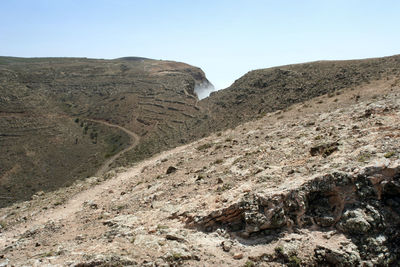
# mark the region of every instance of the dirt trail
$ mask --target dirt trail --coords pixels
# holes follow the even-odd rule
[[[0,234],[0,248],[4,248],[11,241],[29,229],[33,229],[36,227],[41,227],[48,222],[53,221],[69,220],[72,224],[74,219],[74,214],[82,209],[86,201],[101,202],[105,202],[109,201],[107,192],[111,189],[116,190],[116,189],[123,190],[126,183],[136,175],[140,174],[143,168],[154,165],[156,161],[169,156],[169,155],[183,151],[189,145],[185,145],[168,151],[163,152],[139,163],[135,166],[131,168],[111,179],[105,181],[86,190],[84,190],[74,195],[63,205],[58,206],[53,209],[38,213],[32,219],[25,223],[18,224],[15,228],[11,229],[6,232]],[[122,128],[105,122],[100,122],[115,127]],[[136,136],[133,132],[132,136]],[[130,131],[125,129],[128,133]]]
[[[132,149],[138,145],[140,138],[137,134],[121,126],[113,124],[110,123],[105,121],[92,119],[86,119],[86,120],[98,123],[100,123],[109,127],[112,127],[117,128],[123,131],[131,137],[132,141],[131,140],[131,145],[124,149],[119,152],[113,156],[111,157],[105,162],[103,164],[96,173],[95,176],[100,176],[104,174],[105,172],[109,170],[109,166],[119,157],[126,152]]]
[[[124,173],[119,175],[113,179],[107,181],[99,185],[78,193],[70,198],[65,205],[61,206],[60,207],[49,211],[45,213],[41,213],[29,223],[29,228],[37,226],[39,227],[51,220],[56,221],[66,219],[68,218],[81,209],[85,201],[94,200],[97,198],[101,198],[104,192],[105,192],[110,188],[116,188],[121,186],[124,181],[138,174],[143,167],[150,164],[153,164],[158,158],[170,153],[171,151],[159,155],[159,156],[140,163],[136,166]],[[105,162],[103,164],[96,173],[95,176],[99,177],[109,170],[109,166],[120,156],[124,153],[134,148],[139,143],[140,137],[133,132],[121,126],[109,123],[105,121],[92,119],[86,119],[86,120],[112,127],[120,129],[129,135],[132,140],[130,145],[110,158]],[[0,247],[4,247],[6,241],[14,236],[22,233],[27,230],[27,225],[23,224],[8,232],[0,238]]]

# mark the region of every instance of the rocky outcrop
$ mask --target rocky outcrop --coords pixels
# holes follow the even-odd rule
[[[318,246],[315,250],[315,262],[321,265],[336,266],[355,266],[360,265],[361,259],[356,247],[352,246],[351,248],[343,249],[330,249],[322,246]]]
[[[270,237],[272,241],[283,231],[292,232],[302,228],[314,230],[336,230],[343,233],[351,239],[358,249],[360,257],[348,256],[339,253],[344,259],[336,259],[337,252],[320,249],[316,250],[316,257],[318,261],[345,266],[357,263],[361,260],[373,263],[386,265],[400,260],[400,164],[388,167],[380,165],[367,167],[358,172],[336,172],[313,178],[299,187],[277,194],[260,193],[256,194],[249,193],[240,201],[224,209],[215,211],[206,216],[189,218],[186,226],[195,227],[207,232],[222,228],[226,229],[234,236],[246,238]]]

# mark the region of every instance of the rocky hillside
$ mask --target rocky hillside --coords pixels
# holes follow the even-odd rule
[[[136,58],[124,58],[113,60],[101,60],[78,58],[20,58],[0,57],[0,144],[2,151],[0,158],[0,207],[19,200],[27,200],[37,191],[53,190],[62,186],[69,185],[76,180],[94,175],[100,169],[108,169],[104,164],[114,162],[109,160],[136,143],[141,144],[133,154],[132,160],[141,159],[152,153],[184,142],[193,137],[186,132],[191,122],[186,122],[188,118],[194,122],[202,119],[200,108],[196,105],[197,99],[195,92],[195,87],[204,87],[209,83],[200,69],[183,63]],[[126,133],[133,132],[135,136]]]
[[[212,93],[211,96],[201,101],[201,104],[209,110],[214,124],[223,127],[231,127],[264,115],[269,112],[286,108],[295,103],[299,103],[312,98],[326,94],[334,95],[339,91],[345,89],[353,89],[358,86],[365,85],[375,81],[382,81],[394,79],[396,83],[400,83],[400,55],[390,57],[371,59],[339,61],[322,61],[276,67],[251,71],[234,82],[229,88]]]
[[[75,181],[95,175],[99,176],[108,169],[120,166],[127,167],[154,154],[207,136],[217,131],[232,128],[242,123],[263,117],[269,112],[288,109],[295,104],[323,95],[333,98],[341,92],[373,84],[385,84],[390,87],[400,84],[400,56],[363,60],[316,62],[278,67],[250,72],[239,79],[229,88],[213,93],[210,97],[199,101],[195,91],[211,86],[201,69],[182,63],[131,57],[110,60],[71,58],[20,58],[0,57],[0,144],[3,149],[0,158],[0,207],[22,200],[26,200],[39,191],[47,191],[71,184]]]
[[[196,142],[156,155],[129,168],[118,168],[98,177],[93,177],[53,192],[35,194],[31,200],[0,209],[0,264],[19,266],[285,266],[397,266],[400,261],[400,142],[400,87],[396,79],[383,79],[321,96],[292,106],[286,109],[266,114],[257,120],[240,125],[234,129],[218,132]]]

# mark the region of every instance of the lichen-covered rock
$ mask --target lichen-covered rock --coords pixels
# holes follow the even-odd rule
[[[367,216],[362,209],[357,209],[353,210],[349,210],[344,213],[341,221],[338,225],[339,229],[343,230],[342,231],[354,234],[362,234],[368,232],[371,228],[371,226],[368,220]]]
[[[316,224],[322,227],[327,227],[331,226],[335,223],[335,219],[331,216],[326,216],[322,217],[316,217],[315,220]]]
[[[327,264],[331,266],[336,266],[340,267],[345,266],[356,266],[360,264],[361,260],[360,256],[355,246],[346,246],[345,248],[338,250],[325,247],[321,246],[317,246],[315,250],[315,257],[316,261],[320,264]]]
[[[282,257],[286,260],[288,260],[290,257],[295,256],[297,255],[299,247],[299,242],[297,241],[291,241],[287,242],[283,241],[285,242],[280,242],[275,248],[275,254],[277,254],[277,256]]]
[[[238,233],[242,238],[255,237],[275,236],[285,231],[291,231],[301,228],[324,229],[335,228],[350,238],[358,248],[357,253],[347,250],[343,253],[339,251],[331,250],[319,251],[316,255],[321,258],[326,254],[323,259],[330,264],[337,264],[345,266],[359,262],[361,258],[370,262],[388,262],[398,258],[394,252],[399,250],[396,240],[400,240],[399,213],[396,209],[397,201],[396,191],[397,180],[400,173],[400,164],[391,167],[381,166],[371,166],[354,173],[337,172],[313,178],[295,189],[273,195],[260,193],[247,195],[240,201],[224,209],[215,211],[207,216],[195,219],[193,224],[201,228],[205,226],[209,229],[225,228],[230,231]],[[386,247],[382,241],[390,238],[390,246]],[[387,203],[391,204],[395,208],[389,208]],[[390,251],[390,256],[386,255],[386,251]],[[364,244],[375,244],[370,247]]]
[[[199,258],[198,256],[190,252],[187,248],[183,247],[177,247],[175,248],[174,248],[169,252],[165,255],[163,257],[166,261],[171,262],[176,262],[181,263],[182,261],[191,260],[198,260]]]

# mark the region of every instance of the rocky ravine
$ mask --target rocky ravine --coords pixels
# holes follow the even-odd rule
[[[398,87],[371,84],[365,87],[340,92],[334,96],[323,96],[278,112],[268,114],[259,120],[241,125],[234,129],[218,133],[194,143],[157,155],[128,169],[118,168],[100,177],[94,177],[54,192],[37,194],[30,200],[0,210],[1,229],[0,240],[0,265],[29,266],[273,266],[327,265],[336,266],[398,266],[400,237],[400,159],[400,96]]]

